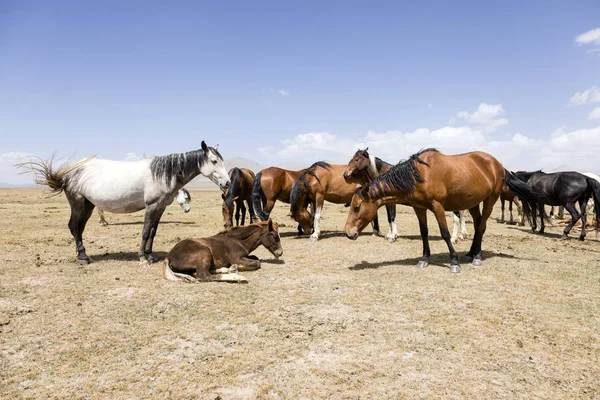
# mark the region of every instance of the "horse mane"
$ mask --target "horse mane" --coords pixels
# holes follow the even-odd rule
[[[235,239],[239,239],[247,237],[247,231],[251,230],[255,230],[256,227],[261,229],[268,225],[269,221],[262,221],[256,223],[228,228],[221,231],[214,236],[227,236],[231,237]],[[278,230],[278,223],[272,222],[274,230]]]
[[[314,163],[307,169],[303,172],[295,183],[290,194],[290,205],[292,213],[295,213],[301,206],[307,207],[310,201],[309,192],[309,184],[307,178],[308,174],[312,176],[320,183],[320,180],[315,173],[315,169],[319,167],[326,169],[332,168],[329,163],[323,161],[319,161]],[[302,195],[303,200],[304,200],[302,205],[299,200]]]
[[[151,172],[155,180],[163,180],[169,186],[174,176],[177,183],[185,183],[199,174],[199,166],[203,164],[207,158],[203,150],[200,149],[184,153],[174,153],[169,155],[153,157],[150,166]],[[208,147],[216,156],[222,160],[221,154],[215,148]]]
[[[191,201],[192,199],[191,200],[191,195],[189,191],[185,188],[181,188],[180,190],[182,190],[186,195],[188,200]]]
[[[416,163],[422,164],[428,167],[431,167],[419,157],[426,152],[434,152],[439,153],[438,149],[428,148],[410,156],[408,160],[402,161],[395,165],[387,172],[376,177],[369,186],[369,194],[374,197],[377,191],[383,192],[386,187],[395,189],[404,192],[410,192],[414,191],[416,182],[423,184],[424,180],[416,167]]]

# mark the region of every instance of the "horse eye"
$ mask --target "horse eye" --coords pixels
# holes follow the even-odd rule
[[[360,204],[359,204],[354,207],[354,211],[358,212],[360,209]]]
[[[213,160],[212,162],[215,166],[217,164],[217,160]]]

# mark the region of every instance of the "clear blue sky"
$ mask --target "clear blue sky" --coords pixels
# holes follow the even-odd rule
[[[600,26],[600,1],[433,1],[407,2],[335,1],[271,2],[50,1],[0,0],[0,154],[23,152],[47,156],[53,153],[84,156],[97,153],[102,158],[122,159],[129,153],[153,155],[197,149],[203,139],[210,145],[218,143],[225,158],[241,156],[266,164],[280,163],[285,158],[313,161],[320,157],[343,157],[335,152],[280,153],[277,159],[267,156],[297,142],[299,135],[326,132],[335,140],[365,143],[367,132],[434,130],[449,126],[476,126],[456,116],[462,111],[473,114],[482,103],[501,106],[507,123],[485,132],[485,142],[507,140],[517,133],[548,145],[552,132],[560,128],[566,132],[599,127],[600,121],[587,118],[595,105],[568,105],[574,94],[600,85],[600,53],[593,51],[595,44],[576,45],[575,37]],[[398,147],[395,161],[408,155]]]

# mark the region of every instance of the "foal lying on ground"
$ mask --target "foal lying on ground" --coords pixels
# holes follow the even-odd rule
[[[238,274],[237,271],[248,271],[260,269],[260,260],[255,256],[249,254],[262,244],[277,258],[283,254],[280,237],[278,231],[278,225],[270,219],[268,221],[231,228],[211,237],[195,239],[185,239],[176,244],[167,255],[163,267],[163,277],[168,280],[193,282],[202,281],[214,281],[248,283],[246,279]]]

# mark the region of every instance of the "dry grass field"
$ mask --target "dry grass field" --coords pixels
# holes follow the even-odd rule
[[[600,241],[592,231],[585,242],[577,241],[578,229],[568,241],[560,241],[561,228],[550,226],[545,236],[533,235],[524,228],[497,223],[499,203],[490,221],[484,241],[484,265],[478,268],[464,263],[461,275],[449,274],[449,254],[430,213],[432,265],[424,270],[415,267],[422,250],[417,221],[411,209],[399,206],[398,224],[401,238],[392,244],[372,235],[369,227],[356,242],[348,240],[342,232],[347,210],[341,205],[326,204],[322,218],[323,238],[316,244],[295,236],[295,224],[286,217],[288,206],[277,204],[273,220],[286,224],[281,229],[284,255],[278,263],[263,247],[254,253],[264,261],[261,270],[242,273],[250,282],[244,285],[220,283],[187,284],[162,280],[158,263],[145,270],[139,267],[136,254],[140,239],[143,213],[124,215],[106,214],[109,227],[99,226],[94,212],[83,237],[92,265],[77,266],[73,242],[67,226],[69,208],[64,195],[48,198],[38,189],[0,189],[0,397],[10,399],[148,399],[404,399],[600,399]],[[162,258],[181,238],[210,236],[222,228],[220,191],[192,191],[192,211],[185,215],[175,203],[165,212],[154,244],[155,254]],[[468,251],[470,240],[456,245],[462,256]],[[386,231],[384,209],[379,211]]]

